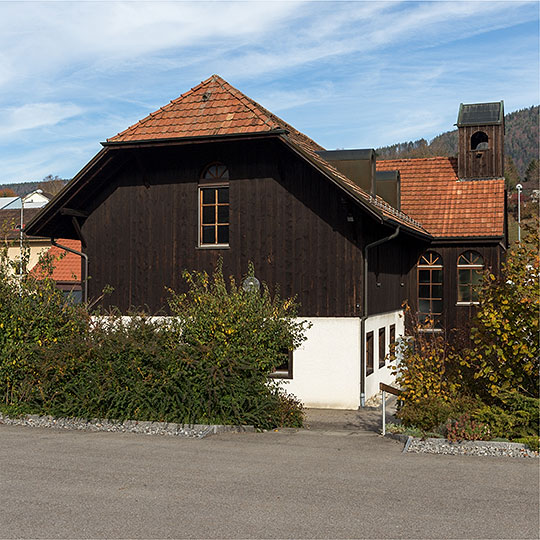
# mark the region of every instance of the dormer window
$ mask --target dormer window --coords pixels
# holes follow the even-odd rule
[[[210,165],[206,168],[199,182],[199,247],[228,247],[229,243],[229,187],[228,183],[229,175],[227,166],[218,163]]]
[[[471,137],[471,150],[480,151],[489,149],[489,140],[488,136],[485,132],[481,131],[476,131]]]

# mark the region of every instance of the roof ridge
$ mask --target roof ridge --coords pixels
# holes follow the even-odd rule
[[[246,106],[261,120],[266,124],[269,125],[270,116],[266,114],[267,119],[261,118],[261,111],[257,111],[256,108],[264,109],[264,108],[237,89],[218,75],[213,75],[212,79],[220,85],[222,89],[226,91],[236,99],[242,103],[242,105]],[[244,103],[245,100],[252,102],[250,107],[250,103]],[[276,129],[273,125],[271,129]],[[255,107],[252,105],[256,105],[258,107]],[[240,93],[240,96],[236,95]]]
[[[419,161],[442,160],[447,160],[458,159],[454,156],[429,156],[431,157],[413,158],[403,158],[381,159],[377,159],[376,162],[388,162],[397,161],[401,162],[406,161]]]

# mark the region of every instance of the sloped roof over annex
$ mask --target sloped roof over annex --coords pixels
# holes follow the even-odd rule
[[[457,174],[457,159],[449,157],[436,157],[432,158],[385,160],[377,160],[377,171],[399,170],[401,177],[401,199],[402,209],[410,216],[421,223],[428,232],[437,238],[502,238],[504,234],[504,224],[505,192],[504,179],[468,180],[459,180]]]
[[[366,210],[379,220],[394,224],[401,225],[410,232],[426,238],[431,237],[420,223],[390,206],[381,198],[370,195],[317,154],[323,147],[232,86],[217,75],[213,75],[176,99],[103,143],[104,148],[44,210],[29,226],[29,234],[41,234],[44,224],[65,205],[69,206],[72,199],[83,183],[87,183],[93,170],[100,170],[102,163],[108,164],[118,149],[157,144],[184,144],[195,139],[206,140],[237,137],[260,136],[276,136],[347,193]],[[53,231],[54,227],[47,225],[48,230]],[[61,232],[65,234],[66,227]]]

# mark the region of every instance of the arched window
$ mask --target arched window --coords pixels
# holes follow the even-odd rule
[[[433,328],[440,329],[443,310],[443,262],[441,256],[433,251],[428,251],[420,257],[417,267],[418,277],[418,309],[419,323],[424,324],[432,323]]]
[[[209,180],[222,181],[229,179],[229,173],[228,169],[225,165],[218,163],[214,163],[206,167],[201,178],[205,180]]]
[[[201,177],[199,187],[199,245],[207,247],[227,247],[229,244],[229,187],[228,183],[229,175],[228,168],[224,165],[217,162],[206,167]]]
[[[489,149],[489,139],[487,133],[480,131],[476,131],[471,137],[471,150],[484,150]]]
[[[474,304],[478,302],[478,288],[482,280],[482,273],[484,269],[484,261],[481,255],[474,251],[466,251],[459,256],[457,265],[458,279],[458,303]]]

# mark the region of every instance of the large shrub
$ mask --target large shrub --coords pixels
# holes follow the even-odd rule
[[[48,349],[58,343],[83,343],[88,321],[85,309],[67,302],[52,280],[45,275],[41,281],[25,274],[14,274],[15,266],[7,257],[7,245],[0,248],[0,393],[1,403],[11,405],[32,401],[40,391],[38,387],[40,380],[38,375],[41,363]],[[43,265],[50,267],[54,261],[43,259]]]
[[[525,226],[523,244],[514,246],[509,252],[500,277],[487,273],[479,297],[480,303],[472,329],[471,336],[473,346],[466,356],[466,365],[474,371],[475,391],[488,400],[502,392],[517,391],[531,397],[539,398],[539,356],[540,256],[538,250],[538,230],[536,222],[535,226]]]
[[[114,313],[90,317],[85,306],[75,306],[68,302],[50,279],[16,278],[9,273],[9,265],[3,256],[0,278],[0,395],[3,404],[23,410],[62,416],[70,416],[200,423],[250,424],[267,428],[282,425],[301,426],[303,417],[301,405],[294,397],[286,394],[277,382],[268,376],[303,339],[303,324],[295,321],[296,307],[293,300],[282,300],[278,295],[272,296],[265,285],[261,291],[246,292],[231,279],[227,285],[219,265],[212,278],[204,273],[184,273],[190,287],[186,295],[171,294],[172,318],[153,318],[145,314],[133,314],[126,318]]]

